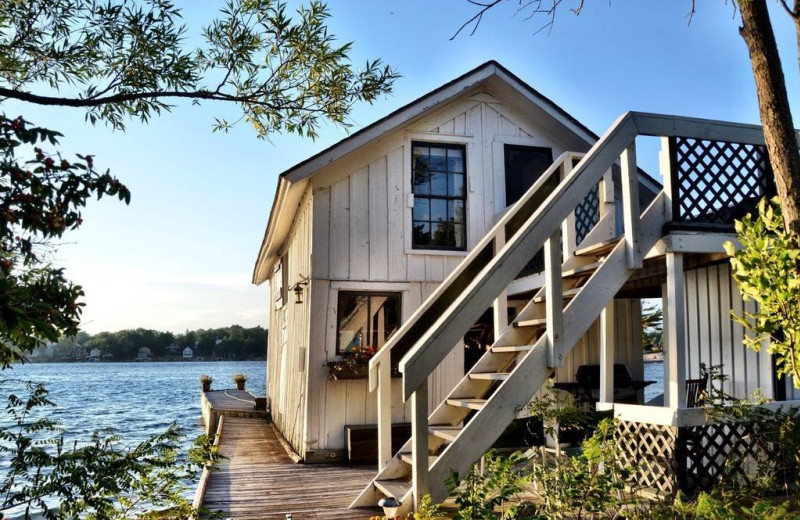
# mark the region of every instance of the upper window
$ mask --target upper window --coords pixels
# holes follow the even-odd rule
[[[412,145],[412,185],[414,197],[412,247],[416,249],[433,249],[466,250],[466,180],[465,149],[464,145],[434,144],[415,142]]]
[[[400,324],[400,293],[364,293],[340,291],[338,295],[338,308],[337,355],[359,348],[371,348],[378,351],[398,328]]]

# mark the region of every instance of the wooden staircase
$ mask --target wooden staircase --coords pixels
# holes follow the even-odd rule
[[[378,390],[379,442],[379,473],[353,502],[351,507],[372,506],[383,496],[393,496],[402,502],[401,516],[414,509],[424,494],[429,492],[435,502],[446,498],[445,478],[453,471],[463,475],[489,449],[513,419],[518,415],[599,316],[602,330],[613,321],[613,298],[641,265],[645,256],[660,254],[663,225],[672,218],[672,193],[663,190],[642,214],[639,209],[635,140],[636,135],[671,137],[681,135],[699,139],[756,131],[752,129],[730,128],[716,122],[650,114],[626,113],[611,127],[573,169],[571,160],[580,154],[563,154],[503,217],[370,362],[370,390]],[[484,311],[504,295],[507,287],[542,245],[545,251],[544,285],[437,408],[428,414],[427,378]],[[390,450],[391,350],[405,351],[399,367],[403,375],[403,399],[412,401],[412,438],[393,457]],[[600,194],[600,220],[580,244],[574,244],[574,210],[596,186]],[[610,173],[617,163],[620,169],[624,233],[615,237],[613,186]],[[533,202],[537,192],[555,172],[561,172],[560,184],[540,205]],[[609,345],[607,334],[601,333],[603,345]],[[610,357],[603,366],[614,367]]]
[[[505,332],[487,351],[428,418],[428,460],[430,491],[435,500],[444,498],[446,492],[442,483],[452,470],[464,474],[472,463],[488,449],[546,381],[557,364],[548,360],[546,307],[547,289],[542,287]],[[564,355],[575,344],[610,302],[632,272],[627,266],[625,242],[622,237],[579,249],[562,267],[564,321],[570,324],[563,337]],[[353,503],[354,508],[376,503],[376,491],[386,496],[393,496],[409,507],[412,502],[412,441],[410,440],[378,474],[373,482]],[[642,227],[653,229],[643,246],[651,248],[660,236],[660,229],[663,224],[661,197],[642,218]]]

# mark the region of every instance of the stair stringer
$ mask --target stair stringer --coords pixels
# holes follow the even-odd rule
[[[488,400],[483,409],[477,412],[464,427],[456,438],[430,466],[430,493],[435,503],[442,500],[448,496],[444,481],[453,470],[463,476],[478,458],[488,451],[507,426],[525,406],[546,381],[553,369],[548,366],[546,337],[542,336],[536,343],[534,348],[521,358],[508,379],[501,384]],[[564,321],[570,325],[564,329],[563,354],[567,354],[587,331],[600,313],[622,287],[634,271],[627,266],[627,244],[622,240],[609,254],[601,267],[592,275],[583,288],[564,309]],[[663,204],[664,196],[662,192],[642,215],[640,245],[641,250],[646,251],[653,247],[660,238],[664,222]]]

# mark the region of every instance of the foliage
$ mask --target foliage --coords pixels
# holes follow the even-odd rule
[[[237,373],[233,375],[233,382],[237,383],[241,382],[243,383],[247,381],[248,377],[244,374],[240,373]]]
[[[265,356],[268,331],[260,326],[249,328],[234,325],[216,329],[204,329],[177,334],[141,328],[110,332],[101,332],[93,336],[81,331],[77,336],[69,337],[63,335],[53,346],[53,356],[57,359],[80,359],[86,356],[90,350],[97,348],[101,353],[101,357],[115,361],[127,361],[135,359],[140,348],[146,347],[151,349],[154,358],[180,358],[185,347],[192,348],[195,356],[208,357],[222,357],[226,359],[245,359]],[[47,358],[47,352],[43,348],[34,352],[34,359]]]
[[[659,351],[663,350],[662,344],[663,330],[663,311],[661,307],[657,305],[650,304],[643,308],[641,321],[642,325],[642,346],[645,351]]]
[[[48,519],[77,518],[116,519],[139,517],[149,511],[166,510],[167,517],[186,518],[193,514],[191,503],[184,497],[189,483],[195,478],[197,471],[219,457],[209,437],[201,435],[186,457],[180,455],[181,430],[174,423],[163,433],[155,435],[134,446],[124,446],[119,436],[112,431],[93,434],[89,442],[69,446],[59,434],[59,426],[49,418],[46,409],[54,406],[43,385],[27,382],[25,395],[20,397],[11,392],[7,398],[8,426],[0,427],[0,455],[11,460],[8,472],[0,480],[0,510],[20,514],[26,519],[40,517]]]
[[[521,453],[515,453],[507,457],[500,456],[493,452],[488,452],[482,459],[481,470],[474,466],[467,475],[462,478],[456,472],[452,472],[445,482],[459,509],[453,520],[478,520],[515,519],[518,505],[509,503],[511,499],[523,492],[530,479],[520,466],[524,459]],[[499,507],[504,511],[499,516],[494,513]]]
[[[4,2],[0,20],[0,96],[40,104],[85,107],[89,122],[103,121],[115,128],[123,129],[127,116],[145,121],[172,107],[169,103],[179,99],[222,101],[239,104],[245,120],[254,126],[260,138],[281,130],[315,138],[319,124],[326,120],[343,126],[354,102],[372,101],[389,91],[398,74],[379,60],[368,61],[362,70],[354,70],[349,60],[350,42],[338,46],[326,23],[330,15],[324,3],[312,1],[293,16],[287,13],[286,3],[274,0],[228,0],[220,12],[202,31],[203,44],[196,51],[187,45],[188,30],[181,22],[183,12],[168,0],[97,2],[90,0],[33,0]],[[228,130],[232,123],[218,118],[214,129]],[[30,87],[42,88],[42,95],[26,91]]]
[[[62,237],[67,230],[78,228],[82,224],[81,209],[91,197],[114,196],[128,203],[130,196],[127,188],[107,172],[97,172],[91,155],[77,155],[75,160],[69,160],[59,152],[42,149],[44,145],[56,146],[60,136],[57,132],[34,126],[20,117],[12,120],[0,114],[0,239],[0,366],[7,367],[40,344],[42,338],[55,341],[62,332],[71,335],[77,334],[82,304],[77,301],[83,294],[81,287],[66,280],[62,270],[45,262],[48,242]]]
[[[406,520],[445,520],[448,518],[443,512],[439,506],[433,502],[432,498],[428,493],[422,497],[421,502],[416,512],[407,514]]]
[[[791,375],[796,387],[800,387],[800,317],[800,239],[785,229],[778,199],[768,200],[764,199],[759,202],[757,216],[748,215],[736,224],[737,237],[742,247],[737,252],[730,242],[725,244],[726,252],[731,256],[732,274],[739,287],[745,301],[751,300],[758,304],[756,311],[733,316],[734,320],[753,333],[744,338],[745,345],[758,352],[765,341],[769,342],[769,352],[775,354],[779,373]]]
[[[213,382],[213,378],[211,375],[207,374],[202,374],[199,379],[201,383],[206,383],[210,384]]]
[[[328,374],[328,380],[332,381],[346,378],[358,375],[360,370],[364,369],[377,350],[373,347],[362,347],[356,346],[351,349],[340,354],[339,359],[326,363]]]

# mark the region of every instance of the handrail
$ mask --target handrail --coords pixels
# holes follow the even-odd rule
[[[764,143],[763,130],[759,126],[666,115],[635,112],[628,112],[619,117],[561,183],[561,187],[550,195],[534,212],[511,238],[507,238],[505,246],[477,272],[472,274],[472,279],[467,286],[453,294],[453,283],[458,277],[454,272],[425,303],[409,322],[405,330],[399,331],[393,344],[401,344],[410,331],[419,332],[409,339],[415,344],[400,361],[400,370],[403,374],[403,397],[406,401],[449,352],[463,334],[480,316],[488,305],[508,284],[527,261],[560,226],[562,222],[609,167],[613,165],[639,135],[670,137],[679,136],[701,139],[722,140],[760,144]],[[483,254],[487,244],[493,240],[494,236],[489,233],[471,253],[471,261]],[[431,322],[424,319],[434,307],[438,311],[436,319]],[[424,330],[414,331],[414,325],[425,324]],[[444,296],[451,296],[443,302],[438,301]],[[474,300],[487,305],[474,305]],[[520,250],[527,254],[513,254]]]
[[[474,275],[473,271],[478,271],[487,265],[490,258],[486,258],[494,240],[501,235],[507,240],[507,226],[511,227],[509,235],[513,236],[527,218],[520,222],[519,217],[527,207],[529,202],[544,184],[569,161],[582,158],[585,154],[567,151],[561,154],[543,173],[518,201],[508,208],[494,225],[462,261],[457,269],[451,272],[430,296],[392,336],[382,348],[369,361],[369,390],[373,391],[377,387],[379,364],[386,359],[397,346],[404,344],[403,339],[418,326],[419,322],[429,322],[425,314],[436,313],[437,318],[442,309],[432,308],[439,298],[454,286],[467,272],[471,275],[467,278],[472,279]]]

